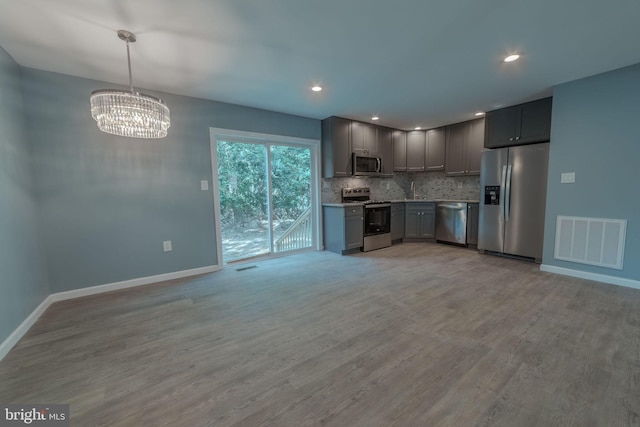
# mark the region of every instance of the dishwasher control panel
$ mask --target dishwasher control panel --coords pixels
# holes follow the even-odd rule
[[[500,205],[500,186],[485,186],[484,199],[484,205]]]

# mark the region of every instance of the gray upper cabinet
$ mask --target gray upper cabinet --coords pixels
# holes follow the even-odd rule
[[[513,144],[516,132],[517,132],[516,127],[520,112],[519,108],[507,108],[488,112],[486,114],[485,139],[485,148],[494,148],[507,146]]]
[[[321,141],[323,177],[338,177],[351,176],[352,172],[352,151],[350,141],[350,137],[351,121],[340,117],[331,117],[322,121],[322,137]]]
[[[465,150],[466,175],[480,175],[481,155],[484,148],[485,121],[482,117],[482,119],[473,120],[469,122],[469,138],[465,146]]]
[[[393,167],[395,172],[407,172],[407,132],[400,130],[393,130],[392,136],[393,144]]]
[[[550,141],[552,98],[545,98],[539,100],[502,109],[488,112],[486,115],[485,148],[494,148]]]
[[[465,122],[449,126],[446,129],[446,152],[445,171],[447,176],[458,176],[465,175],[466,166],[465,163],[465,147],[466,135],[469,129],[468,124]]]
[[[521,105],[520,127],[519,142],[525,144],[550,141],[551,119],[552,111],[552,98],[547,98]]]
[[[351,144],[352,150],[356,151],[356,150],[365,152],[378,153],[378,145],[376,133],[376,128],[374,125],[362,122],[352,121],[351,124]]]
[[[394,172],[413,172],[445,170],[447,176],[476,175],[480,172],[480,153],[484,145],[484,119],[479,119],[425,131],[421,130],[403,131],[333,116],[322,121],[322,160],[323,178],[352,176],[352,152],[358,151],[382,156],[382,176],[392,176]],[[538,123],[533,118],[525,123]]]
[[[422,130],[415,130],[407,132],[406,156],[407,172],[425,171],[426,140],[426,133]]]
[[[440,128],[433,129],[426,131],[426,147],[425,170],[429,171],[444,170],[445,160],[445,153],[446,131],[445,126]]]
[[[480,162],[481,154],[484,144],[484,133],[485,120],[482,118],[447,126],[446,130],[445,172],[447,176],[480,175]]]
[[[382,176],[392,176],[394,169],[394,152],[393,133],[393,129],[380,126],[377,129],[377,142],[378,152],[382,158]]]

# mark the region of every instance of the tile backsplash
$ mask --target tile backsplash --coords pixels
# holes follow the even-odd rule
[[[321,199],[323,203],[341,203],[341,188],[346,187],[371,187],[371,198],[377,200],[391,200],[413,198],[413,193],[411,189],[411,181],[415,182],[417,198],[428,199],[475,200],[479,200],[479,176],[446,177],[444,172],[423,172],[419,173],[400,173],[388,178],[357,177],[341,178],[322,178],[322,186]]]

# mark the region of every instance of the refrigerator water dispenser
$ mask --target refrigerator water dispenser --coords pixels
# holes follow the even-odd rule
[[[484,203],[486,205],[500,205],[500,186],[485,186]]]

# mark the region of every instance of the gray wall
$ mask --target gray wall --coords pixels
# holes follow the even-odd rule
[[[117,87],[112,84],[30,69],[23,69],[26,108],[31,140],[34,146],[35,170],[39,205],[52,293],[217,264],[212,193],[200,190],[200,180],[211,180],[209,127],[215,127],[276,134],[305,138],[320,139],[320,121],[316,120],[228,104],[154,92],[147,93],[165,99],[171,110],[172,123],[168,137],[158,140],[129,139],[101,133],[90,115],[89,97],[92,90]],[[162,240],[173,240],[173,252],[162,252]]]
[[[0,343],[5,340],[26,317],[49,295],[49,289],[38,230],[37,211],[34,195],[31,172],[30,149],[26,132],[20,68],[0,46],[0,296]]]
[[[638,135],[638,121],[640,117],[640,64],[557,86],[554,90],[552,125],[543,263],[549,265],[636,280],[640,280],[640,170],[640,139]],[[622,271],[562,261],[553,259],[556,218],[559,215],[628,219],[624,267]],[[576,184],[560,184],[560,172],[576,172]]]

